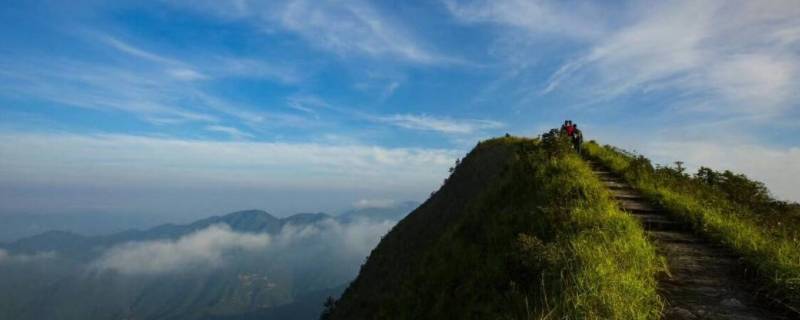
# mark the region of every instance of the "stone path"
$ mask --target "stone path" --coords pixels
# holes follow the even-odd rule
[[[596,163],[589,162],[594,172],[610,190],[623,209],[639,219],[656,247],[659,254],[666,257],[668,266],[668,273],[661,275],[659,282],[659,291],[667,303],[663,319],[729,319],[740,320],[763,319],[796,319],[778,311],[754,297],[753,291],[744,284],[741,276],[741,266],[737,258],[725,249],[705,241],[667,215],[664,211],[649,204],[639,193],[617,176]]]

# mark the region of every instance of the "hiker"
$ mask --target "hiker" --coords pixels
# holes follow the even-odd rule
[[[571,138],[574,131],[574,125],[573,125],[571,120],[565,120],[565,121],[561,128],[561,133],[566,135]]]
[[[573,127],[572,140],[573,146],[576,151],[576,152],[581,153],[581,147],[583,140],[582,131],[577,128],[577,124],[575,124],[571,127]]]
[[[569,137],[573,137],[576,126],[577,125],[573,124],[572,120],[568,120],[569,123],[566,129],[567,129],[567,136]]]

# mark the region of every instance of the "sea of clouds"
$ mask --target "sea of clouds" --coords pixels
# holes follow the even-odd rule
[[[160,274],[187,270],[212,269],[226,266],[234,257],[242,254],[272,256],[295,263],[318,263],[313,260],[322,255],[331,256],[344,261],[362,261],[396,222],[386,221],[359,220],[349,223],[341,223],[332,219],[326,219],[313,224],[301,225],[285,225],[278,234],[237,232],[224,224],[213,225],[178,238],[124,243],[105,250],[97,259],[90,263],[90,269],[105,271],[115,271],[126,275],[149,274]]]

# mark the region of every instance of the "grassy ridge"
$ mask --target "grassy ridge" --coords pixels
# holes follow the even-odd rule
[[[570,318],[637,319],[652,319],[659,318],[662,304],[657,295],[655,275],[660,269],[662,264],[656,255],[654,249],[646,240],[640,225],[630,216],[621,212],[612,201],[607,191],[586,165],[575,154],[568,154],[558,165],[563,175],[562,186],[573,184],[575,189],[584,192],[572,209],[570,217],[576,228],[569,238],[569,249],[575,256],[575,260],[568,268],[574,276],[572,287],[567,289],[561,305]]]
[[[506,137],[482,142],[461,163],[439,192],[409,217],[420,222],[417,226],[403,221],[375,249],[359,275],[334,309],[331,318],[463,318],[520,319],[657,319],[663,306],[656,292],[655,276],[662,264],[638,223],[615,206],[606,190],[583,161],[556,138],[547,141]],[[502,172],[475,197],[460,199],[452,190],[463,187],[467,174],[487,164],[477,160],[499,149],[511,150]],[[427,221],[443,215],[451,217],[429,245],[417,250],[422,252],[406,263],[391,263],[407,253],[391,250],[391,243],[403,243],[398,234],[407,231],[412,236],[427,225]],[[466,203],[457,215],[425,210],[436,206],[439,201]]]
[[[653,168],[647,159],[629,154],[608,146],[603,147],[595,143],[586,143],[584,149],[587,155],[603,163],[613,171],[623,174],[627,181],[676,217],[689,224],[698,232],[738,252],[750,265],[755,267],[759,275],[766,278],[772,288],[788,299],[790,304],[800,305],[800,239],[797,234],[800,227],[797,205],[780,202],[770,198],[766,189],[740,175],[733,175],[729,172],[719,173],[703,167],[696,176],[690,176],[679,170],[668,168]],[[728,185],[707,182],[709,176],[713,176],[726,175],[732,180],[741,181],[743,192],[733,193]]]

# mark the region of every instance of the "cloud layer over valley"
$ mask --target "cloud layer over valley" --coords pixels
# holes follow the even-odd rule
[[[238,251],[250,252],[266,248],[270,243],[270,237],[266,234],[250,234],[233,232],[227,225],[214,225],[207,228],[174,240],[159,240],[127,243],[110,249],[101,256],[92,266],[101,270],[114,270],[126,274],[150,274],[187,271],[204,268],[214,268],[223,265],[229,254]]]
[[[127,275],[153,275],[180,272],[207,271],[235,264],[243,257],[257,257],[274,264],[277,260],[301,269],[306,265],[313,265],[318,263],[337,264],[324,259],[334,259],[347,268],[354,268],[370,251],[395,223],[394,221],[357,220],[350,223],[340,223],[330,218],[310,224],[287,224],[276,234],[238,232],[223,224],[213,225],[176,239],[167,239],[124,243],[108,249],[98,258],[89,265],[91,270],[104,271],[114,271]]]

